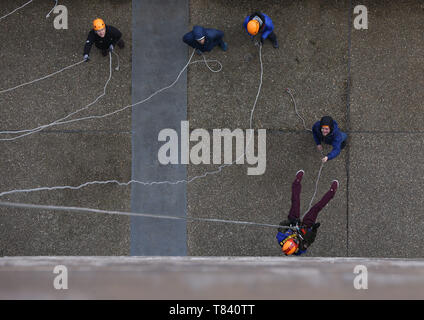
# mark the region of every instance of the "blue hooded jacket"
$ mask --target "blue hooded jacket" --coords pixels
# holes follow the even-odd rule
[[[259,32],[262,33],[261,38],[264,40],[268,37],[270,33],[274,30],[274,26],[272,21],[270,17],[262,13],[255,13],[255,14],[248,16],[245,19],[243,25],[247,32],[247,26],[248,22],[256,16],[263,16],[263,17],[265,21],[263,21],[264,25],[260,28]]]
[[[339,155],[341,151],[341,145],[343,141],[347,138],[347,134],[341,131],[338,127],[337,122],[333,119],[333,126],[330,132],[327,136],[323,137],[321,130],[321,122],[317,121],[312,127],[312,131],[314,139],[317,145],[319,145],[323,142],[327,144],[332,145],[333,149],[327,156],[329,160],[333,159]]]
[[[284,233],[282,232],[278,232],[276,236],[277,239],[279,244],[281,245],[282,242],[289,236],[293,234],[293,231],[291,230],[289,230]],[[294,255],[299,256],[302,254],[306,253],[306,249],[304,250],[299,249],[298,252],[294,253]]]
[[[194,26],[192,31],[187,33],[183,37],[183,41],[190,46],[203,52],[208,52],[212,50],[215,46],[221,44],[223,40],[224,32],[219,30],[206,28],[199,26]],[[204,35],[205,39],[205,43],[202,45],[195,39],[201,39]]]

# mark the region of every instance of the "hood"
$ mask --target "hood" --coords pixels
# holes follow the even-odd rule
[[[329,126],[330,128],[330,132],[331,134],[334,130],[334,120],[329,116],[325,116],[321,118],[320,123],[320,128],[325,125]]]
[[[193,35],[195,40],[199,40],[200,39],[206,35],[205,33],[205,29],[203,27],[199,26],[194,26],[193,29]]]

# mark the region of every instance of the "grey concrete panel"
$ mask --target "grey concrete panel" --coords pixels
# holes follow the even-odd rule
[[[354,1],[354,5],[360,4],[368,7],[369,25],[367,30],[352,30],[352,83],[351,106],[351,126],[352,130],[401,131],[422,131],[422,124],[424,120],[423,105],[424,96],[422,88],[424,84],[422,75],[424,66],[421,59],[424,46],[424,41],[422,35],[422,23],[424,15],[421,2],[405,0],[401,1]]]
[[[115,179],[124,182],[130,180],[131,140],[128,134],[115,135],[88,133],[60,134],[49,133],[32,136],[12,144],[4,144],[4,149],[0,156],[3,165],[0,187],[1,192],[12,190],[59,186],[78,186],[88,181],[98,181]],[[0,208],[0,255],[124,255],[129,253],[129,217],[92,214],[83,214],[52,212],[35,209],[28,210]],[[42,191],[9,195],[1,197],[1,201],[21,202],[28,203],[85,207],[129,211],[130,188],[111,185],[95,185],[76,190]]]
[[[182,41],[183,34],[187,32],[188,16],[188,1],[148,1],[133,1],[133,67],[132,74],[133,86],[132,99],[134,103],[145,98],[154,92],[172,83],[187,61],[187,47]],[[143,181],[178,181],[186,178],[186,169],[184,165],[161,165],[158,160],[158,151],[163,142],[158,142],[158,134],[162,129],[171,128],[179,132],[180,122],[187,119],[186,74],[183,74],[177,84],[172,88],[160,94],[144,105],[133,109],[133,151],[132,178]],[[186,255],[186,225],[184,221],[161,221],[139,217],[131,219],[131,255]],[[145,186],[134,184],[132,188],[131,207],[133,211],[182,216],[186,214],[186,184]]]
[[[424,168],[422,160],[424,154],[422,134],[352,134],[351,151],[350,183],[349,222],[350,256],[388,257],[396,257],[409,258],[422,257],[424,253],[422,245],[423,209],[424,202],[422,197],[424,186],[422,175]]]

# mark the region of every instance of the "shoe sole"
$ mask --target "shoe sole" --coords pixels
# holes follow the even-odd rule
[[[339,185],[340,185],[338,180],[333,180],[332,183],[332,185],[335,181],[337,184],[336,191],[338,189]]]

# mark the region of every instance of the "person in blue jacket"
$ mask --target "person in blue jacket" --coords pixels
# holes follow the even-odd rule
[[[226,51],[228,47],[227,43],[223,41],[224,32],[216,29],[206,28],[196,25],[191,32],[186,33],[183,37],[183,41],[187,44],[195,49],[198,54],[205,52],[210,52],[215,46],[219,45],[223,51]]]
[[[347,134],[341,131],[338,126],[336,121],[329,116],[323,116],[320,121],[318,121],[313,125],[312,129],[313,137],[316,143],[318,151],[322,151],[322,144],[323,142],[330,145],[333,147],[332,151],[323,158],[322,157],[322,162],[326,162],[333,159],[339,155],[341,151],[346,145]]]
[[[277,38],[274,32],[274,26],[272,21],[270,17],[263,13],[259,12],[256,12],[246,17],[244,21],[243,26],[252,38],[258,34],[261,34],[260,40],[263,45],[265,39],[269,38],[272,43],[274,48],[279,48]]]

